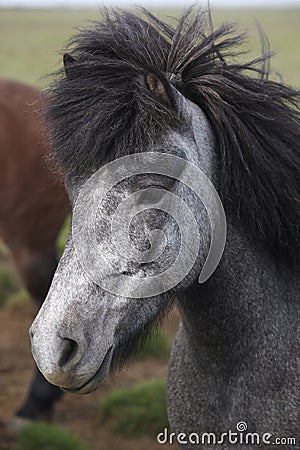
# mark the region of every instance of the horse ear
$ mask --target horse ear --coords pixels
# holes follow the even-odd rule
[[[76,61],[70,54],[66,53],[63,56],[63,62],[66,75],[69,79],[73,78],[73,67],[72,67]]]
[[[163,104],[168,107],[172,106],[171,105],[171,100],[169,94],[168,94],[166,85],[164,83],[156,74],[152,73],[148,73],[146,77],[146,82],[149,89],[158,100]]]

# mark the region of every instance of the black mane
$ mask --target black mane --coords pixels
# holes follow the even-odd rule
[[[64,76],[53,86],[51,104],[49,111],[56,156],[61,166],[68,172],[79,173],[99,167],[99,161],[118,156],[122,149],[140,150],[161,131],[165,123],[175,121],[173,113],[153,98],[145,86],[144,78],[147,71],[152,70],[164,77],[166,73],[172,74],[171,83],[185,96],[200,106],[209,119],[216,138],[219,162],[218,173],[219,191],[226,210],[268,245],[269,249],[281,258],[285,256],[290,261],[299,264],[300,258],[300,153],[299,149],[300,129],[299,92],[281,83],[269,79],[269,62],[271,57],[266,40],[262,33],[263,55],[247,63],[239,64],[235,61],[241,52],[235,50],[244,42],[244,35],[236,35],[234,26],[227,23],[214,31],[209,13],[190,8],[174,26],[161,21],[146,10],[140,10],[139,15],[124,11],[103,11],[103,21],[94,24],[93,29],[81,31],[72,42],[72,55],[76,60],[69,70],[68,79]]]

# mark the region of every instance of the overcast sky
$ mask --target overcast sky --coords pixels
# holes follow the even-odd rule
[[[30,6],[37,7],[61,6],[80,7],[95,6],[113,4],[137,4],[158,5],[162,6],[167,5],[181,5],[190,4],[192,1],[184,0],[0,0],[0,7],[8,7],[21,6],[26,7]],[[234,7],[250,6],[257,7],[262,6],[279,7],[296,6],[300,7],[300,0],[210,0],[210,4],[213,6],[236,6]],[[200,3],[206,4],[206,1],[201,1]]]

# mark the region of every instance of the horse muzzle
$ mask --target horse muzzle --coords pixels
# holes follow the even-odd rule
[[[35,321],[30,329],[30,337],[33,357],[40,371],[48,381],[66,391],[82,394],[91,392],[99,387],[106,379],[109,373],[113,354],[113,345],[109,344],[99,346],[90,342],[83,335],[72,337],[57,333],[49,333],[44,330],[40,334],[40,323]]]

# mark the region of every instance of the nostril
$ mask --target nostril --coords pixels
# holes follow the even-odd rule
[[[78,344],[74,340],[67,338],[63,338],[62,349],[61,356],[58,362],[58,365],[62,368],[72,361],[76,355],[78,351]]]
[[[32,340],[34,336],[34,331],[33,333],[32,326],[29,331],[29,335],[31,340]]]

